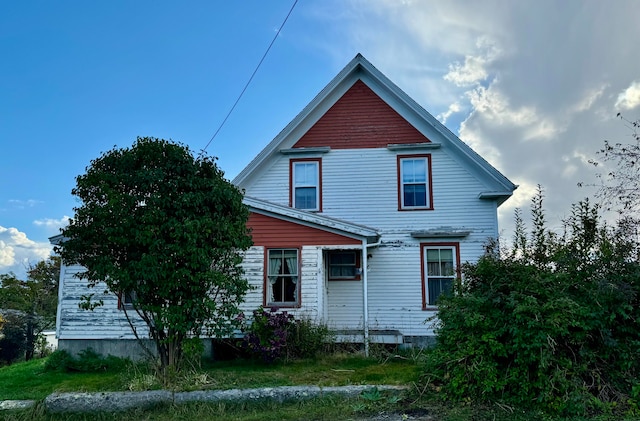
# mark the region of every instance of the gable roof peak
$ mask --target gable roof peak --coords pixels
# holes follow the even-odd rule
[[[427,137],[431,140],[429,133],[436,134],[449,146],[451,151],[467,164],[472,166],[491,186],[491,191],[501,191],[509,195],[518,187],[514,184],[465,143],[382,73],[359,52],[315,97],[234,179],[233,183],[241,187],[245,185],[262,165],[284,148],[289,148],[317,122],[331,106],[337,102],[347,90],[360,80],[364,83],[393,108]]]

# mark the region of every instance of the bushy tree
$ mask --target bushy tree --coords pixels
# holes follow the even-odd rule
[[[11,354],[13,359],[24,357],[27,361],[34,357],[38,339],[42,332],[55,326],[60,265],[60,258],[55,256],[46,260],[42,260],[28,269],[26,281],[20,280],[13,273],[0,275],[0,310],[11,313],[11,317],[7,319],[6,329],[13,332],[5,338],[5,347],[9,346],[21,352]],[[14,341],[11,346],[6,342],[10,339]]]
[[[545,228],[542,212],[542,192],[534,201],[533,235],[526,237],[520,217],[513,248],[508,250],[491,247],[478,263],[464,265],[464,281],[456,286],[454,294],[442,298],[439,304],[436,345],[426,372],[425,381],[437,388],[448,398],[484,402],[499,402],[564,414],[582,414],[614,407],[637,409],[638,385],[640,381],[640,328],[640,245],[638,241],[637,222],[626,218],[613,227],[599,222],[598,208],[585,201],[573,206],[571,215],[565,222],[565,233],[556,236]]]
[[[183,357],[183,344],[186,339],[203,335],[226,335],[232,331],[239,306],[249,286],[242,274],[240,254],[252,244],[247,228],[248,208],[242,204],[242,193],[225,178],[213,159],[202,154],[195,158],[188,147],[168,141],[151,138],[139,138],[131,147],[111,150],[92,161],[85,174],[78,176],[72,193],[80,200],[81,205],[75,209],[75,215],[63,232],[66,240],[58,250],[65,262],[81,264],[86,269],[81,275],[91,288],[104,282],[111,293],[133,296],[133,312],[124,310],[137,337],[132,318],[137,316],[147,324],[150,336],[155,342],[163,375],[179,367]],[[89,309],[99,304],[89,295],[85,298],[84,307]]]

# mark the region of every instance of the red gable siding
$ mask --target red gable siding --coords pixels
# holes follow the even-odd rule
[[[383,148],[390,144],[422,143],[430,141],[388,105],[363,82],[359,79],[320,119],[293,147],[306,147],[329,146],[333,149]]]
[[[251,229],[254,245],[272,247],[290,247],[308,245],[357,245],[362,243],[358,240],[333,233],[310,227],[251,212],[247,224]]]

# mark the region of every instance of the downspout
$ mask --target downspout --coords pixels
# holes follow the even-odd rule
[[[364,331],[364,339],[365,357],[369,357],[369,338],[368,315],[368,273],[367,266],[368,252],[368,248],[378,246],[379,246],[381,242],[379,239],[376,243],[368,244],[366,238],[362,243],[362,269],[363,291],[363,309]]]

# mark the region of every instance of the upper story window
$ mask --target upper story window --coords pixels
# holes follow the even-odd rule
[[[289,306],[295,306],[299,304],[298,249],[268,249],[267,278],[266,305]]]
[[[459,257],[459,249],[457,243],[444,243],[442,244],[423,244],[423,294],[423,307],[435,306],[440,296],[451,292],[455,279],[460,276],[458,263]]]
[[[290,160],[290,199],[291,207],[312,211],[321,211],[321,160],[318,158]]]
[[[431,155],[404,155],[398,156],[398,180],[399,210],[416,210],[433,209],[433,205],[431,193]]]

